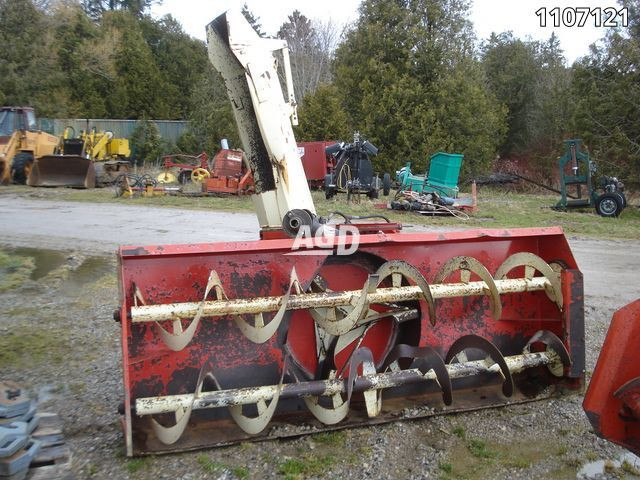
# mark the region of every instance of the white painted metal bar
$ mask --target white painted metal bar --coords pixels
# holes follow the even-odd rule
[[[253,314],[279,311],[282,299],[281,295],[246,299],[217,300],[204,302],[202,315],[206,317],[245,314]],[[133,323],[160,321],[194,317],[200,308],[201,302],[176,303],[131,307],[131,319]],[[307,293],[290,296],[286,309],[293,310],[352,305],[363,292],[352,291],[317,293]],[[484,281],[465,283],[434,284],[429,286],[433,299],[484,295],[488,292]],[[418,286],[404,286],[402,287],[380,288],[367,296],[369,304],[418,300],[422,298],[422,292]],[[545,290],[551,286],[545,276],[529,278],[494,280],[499,293],[515,293]]]
[[[236,405],[255,404],[262,400],[269,401],[278,391],[278,385],[263,386],[204,392],[197,396],[190,394],[140,398],[135,401],[136,415],[141,416],[174,412],[179,409],[191,407],[195,409],[218,408]],[[430,370],[424,375],[417,369],[410,369],[397,372],[386,372],[357,378],[353,391],[377,390],[430,380],[437,380],[434,371]],[[288,384],[283,385],[279,398],[311,396],[330,396],[340,393],[346,393],[346,379],[334,379]],[[558,357],[552,350],[504,357],[511,374],[520,372],[526,369],[558,362]],[[500,366],[488,359],[458,363],[448,364],[446,366],[450,379],[454,379],[483,374],[501,374]]]

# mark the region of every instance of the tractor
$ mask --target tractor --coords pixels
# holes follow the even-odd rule
[[[0,184],[6,185],[10,183],[25,184],[33,166],[35,158],[52,154],[59,143],[59,138],[38,130],[35,112],[32,107],[6,106],[0,108]]]

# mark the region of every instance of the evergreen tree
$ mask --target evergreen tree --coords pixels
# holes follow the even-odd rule
[[[455,151],[466,154],[465,171],[480,172],[490,166],[503,131],[503,112],[494,97],[486,90],[484,74],[473,57],[473,34],[467,17],[468,2],[453,0],[397,0],[390,2],[379,0],[365,0],[360,7],[360,16],[356,25],[336,51],[335,82],[351,120],[352,129],[358,130],[381,149],[375,160],[377,170],[394,171],[407,161],[413,162],[418,169],[426,168],[426,159],[437,150]]]
[[[244,2],[241,12],[245,18],[260,37],[264,37],[267,35],[262,30],[262,26],[259,22],[259,17],[255,16],[248,7],[249,6]]]
[[[167,104],[168,118],[187,119],[194,106],[192,102],[192,92],[196,84],[209,64],[205,43],[185,34],[180,24],[172,16],[168,15],[158,20],[153,20],[149,17],[141,19],[140,24],[145,41],[149,45],[163,85],[165,100]]]
[[[62,75],[55,62],[48,53],[47,44],[48,40],[46,24],[46,19],[43,13],[36,9],[30,0],[0,0],[0,7],[0,69],[0,87],[6,104],[19,105],[29,105],[35,107],[40,115],[45,115],[58,113],[61,98],[52,98],[49,96],[58,90]]]
[[[106,11],[125,10],[140,18],[154,5],[160,5],[163,0],[81,0],[82,7],[88,15],[94,19],[99,19]]]
[[[348,116],[340,104],[340,96],[336,87],[329,84],[320,84],[314,92],[307,95],[304,100],[303,106],[298,109],[299,125],[293,128],[297,141],[318,141],[333,140],[338,141],[342,140],[349,141],[353,133],[350,128]]]
[[[121,37],[118,49],[115,55],[115,67],[117,75],[113,93],[107,100],[110,113],[117,118],[141,118],[145,116],[158,119],[170,118],[170,114],[166,94],[167,86],[156,63],[150,48],[144,39],[140,25],[132,15],[127,12],[111,12],[103,17],[103,25],[112,26],[120,32]]]
[[[602,173],[616,175],[628,184],[640,185],[640,69],[640,8],[632,2],[622,2],[629,10],[629,28],[610,31],[602,44],[592,44],[590,54],[574,64],[572,88],[576,106],[574,114],[575,130],[584,140],[598,164]]]
[[[189,117],[192,132],[197,140],[198,150],[204,150],[208,152],[213,152],[219,149],[220,140],[224,138],[228,139],[232,147],[240,147],[240,141],[227,92],[222,79],[212,66],[208,65],[204,73],[196,84],[191,97],[193,108]]]
[[[145,164],[154,163],[158,161],[162,155],[166,154],[167,145],[161,137],[155,124],[144,117],[139,123],[132,133],[130,140],[132,153],[132,157],[138,165]]]
[[[57,40],[53,51],[57,53],[57,62],[62,71],[65,72],[63,84],[68,98],[64,116],[102,118],[110,114],[107,108],[107,100],[116,79],[115,60],[114,50],[117,48],[119,37],[115,31],[108,35],[89,19],[78,6],[60,4],[56,9],[51,19],[52,26]]]

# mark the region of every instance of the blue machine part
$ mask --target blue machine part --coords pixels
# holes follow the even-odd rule
[[[20,450],[8,457],[0,459],[0,476],[6,476],[13,475],[26,470],[39,452],[40,451],[41,443],[36,440],[29,440],[24,448]]]
[[[0,426],[0,458],[5,458],[13,455],[25,446],[29,437],[28,424],[24,422],[15,422],[5,426]]]
[[[37,405],[35,401],[30,401],[27,405],[27,409],[22,411],[19,415],[6,417],[0,417],[0,426],[6,425],[10,424],[14,422],[29,422],[34,419],[37,409]]]
[[[0,418],[7,418],[21,416],[28,412],[31,405],[31,402],[25,390],[21,387],[13,382],[8,382],[0,382]]]

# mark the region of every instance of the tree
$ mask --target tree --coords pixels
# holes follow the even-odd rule
[[[294,90],[298,98],[303,99],[310,93],[314,92],[320,83],[328,83],[330,79],[330,59],[331,51],[327,49],[328,45],[325,29],[323,37],[312,22],[296,9],[288,18],[288,22],[282,24],[277,34],[278,38],[286,40],[289,50]]]
[[[248,7],[249,6],[244,2],[241,12],[245,18],[260,37],[264,37],[266,33],[262,31],[262,26],[259,22],[259,17],[255,16]]]
[[[365,0],[361,5],[359,19],[337,50],[334,66],[335,83],[350,118],[353,130],[358,130],[380,148],[376,170],[394,171],[407,161],[413,162],[418,169],[426,169],[426,158],[437,150],[454,151],[467,154],[464,172],[479,172],[489,167],[502,136],[504,112],[485,86],[486,80],[473,55],[473,35],[468,18],[468,2],[453,0]]]
[[[154,20],[147,16],[139,21],[143,36],[150,49],[164,86],[164,95],[170,118],[186,119],[194,107],[192,100],[192,93],[196,84],[209,64],[205,43],[186,34],[176,19],[168,15],[158,20]]]
[[[56,40],[51,49],[57,56],[57,64],[64,73],[62,84],[68,98],[64,114],[71,117],[84,117],[101,118],[109,115],[107,101],[116,80],[115,55],[120,39],[119,31],[113,29],[109,32],[92,22],[78,5],[70,4],[57,4],[50,21],[52,30],[55,34]]]
[[[190,114],[191,131],[197,140],[198,150],[204,150],[208,152],[216,151],[219,147],[220,140],[224,138],[228,139],[232,147],[240,146],[240,141],[228,96],[222,78],[209,64],[196,84],[191,97],[193,108]]]
[[[166,94],[167,86],[156,63],[149,45],[145,42],[140,25],[129,12],[110,12],[103,17],[103,25],[117,30],[121,36],[118,48],[115,54],[115,67],[117,74],[113,92],[107,99],[110,112],[118,118],[140,118],[146,116],[152,118],[170,118]]]
[[[353,133],[350,129],[348,116],[340,104],[340,96],[336,87],[330,84],[320,84],[314,92],[307,95],[304,100],[303,106],[298,109],[299,125],[293,128],[297,141],[306,141],[343,140],[348,141]]]
[[[16,105],[30,105],[36,108],[41,115],[57,113],[62,97],[50,98],[49,95],[58,89],[62,73],[56,69],[55,61],[48,53],[47,49],[49,38],[47,32],[46,17],[28,0],[0,0],[0,7],[0,69],[0,89],[3,93],[5,103]]]
[[[162,155],[166,153],[166,144],[160,136],[157,128],[155,124],[144,117],[134,130],[130,139],[132,151],[132,158],[134,158],[137,164],[145,163],[152,163],[157,161]]]
[[[526,42],[513,37],[512,32],[505,32],[497,35],[493,33],[483,48],[483,63],[486,73],[490,89],[500,102],[506,106],[508,113],[507,118],[508,130],[504,141],[500,148],[500,153],[505,156],[528,149],[531,134],[529,121],[534,107],[535,91],[535,85],[539,80],[541,73],[537,58],[538,42]]]
[[[571,93],[571,69],[567,68],[562,50],[558,39],[553,33],[547,42],[541,43],[538,55],[541,73],[535,85],[534,102],[533,112],[531,118],[531,138],[530,151],[537,152],[548,168],[555,168],[558,149],[564,139],[574,135],[571,119],[574,105]]]
[[[591,45],[591,53],[574,64],[573,69],[572,89],[576,105],[574,115],[575,129],[589,147],[602,173],[616,175],[628,184],[640,185],[640,69],[640,10],[637,5],[629,1],[623,1],[623,6],[629,8],[629,28],[609,31],[602,44]]]
[[[154,5],[160,5],[163,0],[81,0],[82,7],[88,15],[94,19],[99,19],[106,11],[125,10],[140,18]]]
[[[425,158],[437,151],[463,153],[464,157],[461,173],[463,177],[472,178],[491,170],[498,146],[506,131],[506,109],[500,107],[494,96],[487,92],[486,81],[480,63],[472,59],[458,63],[453,69],[439,79],[434,88],[434,96],[433,101],[435,115],[426,118],[433,118],[433,124],[425,129]],[[417,161],[417,165],[426,165],[424,161]]]
[[[504,141],[500,146],[501,156],[512,160],[535,159],[536,170],[546,175],[555,170],[557,153],[563,139],[573,135],[571,131],[571,111],[572,105],[570,91],[571,73],[565,64],[565,59],[558,39],[553,33],[546,42],[517,39],[509,31],[497,35],[493,33],[483,47],[483,56],[482,60],[491,91],[507,109],[507,131]],[[527,168],[524,164],[518,168]]]

